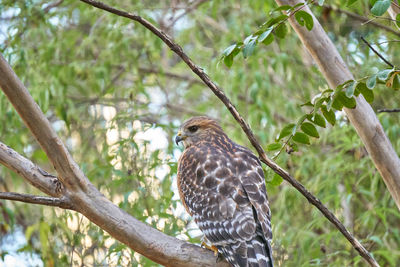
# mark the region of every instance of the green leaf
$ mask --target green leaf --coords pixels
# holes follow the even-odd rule
[[[30,242],[31,237],[34,231],[36,231],[38,226],[39,225],[36,224],[28,226],[25,232],[25,237],[28,242]]]
[[[288,31],[287,27],[285,23],[282,23],[278,25],[275,29],[275,33],[279,38],[283,39],[286,35]]]
[[[374,235],[374,236],[369,237],[369,239],[375,242],[376,243],[377,243],[382,246],[385,246],[381,239],[377,236]]]
[[[301,130],[308,135],[317,138],[319,138],[319,135],[317,130],[313,124],[309,122],[304,122],[301,126]]]
[[[259,35],[257,40],[258,40],[259,43],[264,43],[262,44],[268,45],[274,41],[274,37],[271,33],[274,28],[273,27],[269,27],[266,31]]]
[[[392,88],[395,90],[399,90],[400,88],[400,75],[395,75],[395,77],[393,79]]]
[[[274,143],[268,144],[266,149],[268,150],[266,151],[272,151],[280,149],[282,146],[282,144],[278,142]]]
[[[301,10],[300,10],[295,13],[295,18],[299,25],[304,26],[310,31],[312,29],[314,24],[313,19],[311,15],[305,11]]]
[[[233,62],[233,56],[231,55],[227,56],[225,56],[224,59],[224,64],[229,68],[232,66]]]
[[[319,99],[315,102],[314,107],[314,111],[317,111],[321,106],[328,98],[326,97],[324,97]]]
[[[351,109],[356,107],[356,102],[354,97],[347,97],[345,93],[344,92],[340,92],[338,95],[338,97],[343,105],[347,108],[351,108]]]
[[[268,29],[258,36],[258,42],[262,42],[269,36],[270,36],[271,33],[273,29],[273,27],[269,27]]]
[[[294,134],[298,127],[299,126],[303,123],[306,118],[310,116],[309,114],[304,114],[306,115],[302,115],[298,120],[296,125],[296,129],[294,129],[293,134]]]
[[[357,90],[359,90],[364,97],[368,103],[372,103],[374,99],[374,95],[372,90],[368,89],[365,83],[359,83],[357,86]]]
[[[397,27],[399,27],[400,29],[400,13],[396,15],[396,23]]]
[[[352,5],[353,4],[359,0],[348,0],[346,4],[347,7]]]
[[[339,92],[340,91],[344,88],[349,84],[355,81],[353,79],[349,79],[351,80],[348,80],[344,82],[343,83],[338,85],[335,89],[335,92]]]
[[[272,43],[274,39],[274,35],[270,34],[270,36],[269,34],[267,38],[266,36],[266,39],[262,42],[264,45],[268,45]]]
[[[335,125],[336,119],[335,114],[333,110],[330,110],[328,111],[326,106],[322,106],[321,109],[321,110],[323,114],[323,115],[329,123],[333,126]]]
[[[399,77],[400,71],[395,71],[387,81],[386,84],[387,87],[392,88],[395,90],[396,90],[400,89],[400,81]]]
[[[223,51],[223,55],[228,56],[233,52],[237,45],[235,44],[233,45],[232,45],[227,48]]]
[[[281,15],[279,16],[278,16],[275,18],[270,19],[266,24],[268,28],[269,27],[270,27],[288,18],[288,16],[286,15]]]
[[[354,94],[355,89],[357,85],[357,82],[355,81],[352,82],[346,85],[345,89],[345,93],[348,98],[352,97]]]
[[[389,77],[390,73],[391,73],[395,70],[391,69],[387,69],[383,70],[377,73],[378,80],[379,79],[383,81],[387,80]]]
[[[293,141],[304,144],[310,144],[310,142],[309,137],[305,134],[301,132],[296,132],[292,139]]]
[[[49,251],[49,247],[48,236],[50,231],[50,227],[48,223],[44,222],[40,222],[39,227],[39,238],[41,245],[41,249],[44,257],[46,258],[48,255]]]
[[[325,128],[326,126],[326,122],[324,118],[320,114],[316,113],[315,112],[314,119],[313,118],[312,122],[321,127]]]
[[[337,95],[332,96],[334,97],[329,101],[327,107],[328,105],[329,111],[332,108],[336,110],[342,110],[342,109],[344,105],[342,101],[341,102],[341,97],[339,96],[341,92],[339,92],[335,94]]]
[[[244,58],[246,58],[250,56],[254,51],[255,45],[256,43],[256,39],[253,39],[246,44],[245,45],[242,51],[243,53]]]
[[[391,2],[391,0],[378,0],[373,6],[371,9],[371,13],[376,16],[382,16],[387,10],[390,6]]]
[[[281,131],[278,138],[278,141],[287,136],[291,134],[293,134],[293,130],[294,130],[296,125],[292,123],[293,124],[289,124],[284,127]]]
[[[376,84],[377,74],[372,75],[370,78],[369,77],[366,83],[367,88],[372,89],[376,86]]]
[[[300,105],[301,107],[305,106],[309,106],[313,107],[314,105],[310,102],[312,101],[308,101]]]
[[[281,6],[280,6],[272,10],[270,13],[271,14],[274,12],[279,11],[283,11],[283,10],[285,11],[292,10],[292,6],[288,5],[283,5]]]
[[[295,9],[301,6],[307,5],[305,4],[307,3],[301,2],[297,4],[292,7],[292,9]]]
[[[270,184],[274,186],[278,186],[283,182],[283,178],[277,174],[275,173],[272,179],[269,183]]]

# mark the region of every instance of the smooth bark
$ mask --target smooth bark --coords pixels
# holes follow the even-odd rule
[[[355,109],[343,108],[349,119],[359,135],[376,167],[383,179],[398,208],[400,209],[400,160],[384,131],[382,126],[372,108],[366,101],[362,95],[356,98],[357,105]],[[314,22],[314,28],[309,32],[306,27],[300,26],[294,18],[290,17],[289,21],[304,45],[312,56],[331,88],[335,88],[346,81],[355,79],[332,42],[318,21],[312,13],[307,5],[302,9],[312,15]],[[293,6],[305,2],[298,0],[275,0],[280,5],[289,5]]]
[[[400,31],[400,26],[398,26],[400,23],[400,21],[396,21],[396,18],[399,13],[400,15],[400,6],[398,1],[396,0],[392,0],[391,5],[388,10],[389,15],[394,22],[395,27]]]

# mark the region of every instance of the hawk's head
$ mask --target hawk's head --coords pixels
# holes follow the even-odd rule
[[[197,117],[193,117],[184,122],[181,127],[175,139],[176,144],[183,141],[185,148],[197,143],[198,142],[206,140],[213,136],[218,135],[224,134],[221,128],[216,121],[206,116],[199,116]]]

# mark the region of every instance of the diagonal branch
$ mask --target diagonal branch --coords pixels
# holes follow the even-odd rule
[[[373,266],[379,266],[366,249],[362,245],[345,227],[328,208],[323,205],[319,199],[312,194],[300,183],[295,179],[285,170],[279,166],[269,158],[256,138],[249,126],[229,99],[224,93],[208,76],[203,70],[203,69],[194,64],[194,62],[184,53],[182,48],[172,40],[173,39],[145,19],[139,16],[109,6],[101,2],[90,0],[81,0],[81,1],[119,16],[125,17],[138,22],[155,34],[157,36],[189,66],[192,71],[200,77],[200,78],[225,105],[240,125],[250,141],[257,151],[261,161],[267,165],[275,172],[297,189],[310,203],[317,207],[326,218],[334,224],[336,228],[340,231],[365,260]]]
[[[394,68],[394,65],[386,59],[375,49],[373,47],[365,38],[361,36],[361,40],[373,51],[376,55],[388,65],[392,68]]]
[[[23,194],[11,192],[0,192],[0,199],[3,199],[17,201],[34,204],[50,206],[59,207],[63,209],[69,209],[74,210],[73,206],[71,202],[65,198],[58,198],[42,196],[39,196],[27,194]]]

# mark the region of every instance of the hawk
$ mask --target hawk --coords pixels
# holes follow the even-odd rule
[[[260,161],[249,149],[232,142],[215,120],[205,116],[199,116],[190,119],[183,123],[175,139],[176,144],[182,141],[184,145],[184,150],[178,162],[178,173],[177,180],[180,197],[185,207],[207,239],[218,252],[223,255],[232,266],[239,267],[273,267],[271,244],[272,235],[270,219],[270,211],[267,198],[264,175]]]

